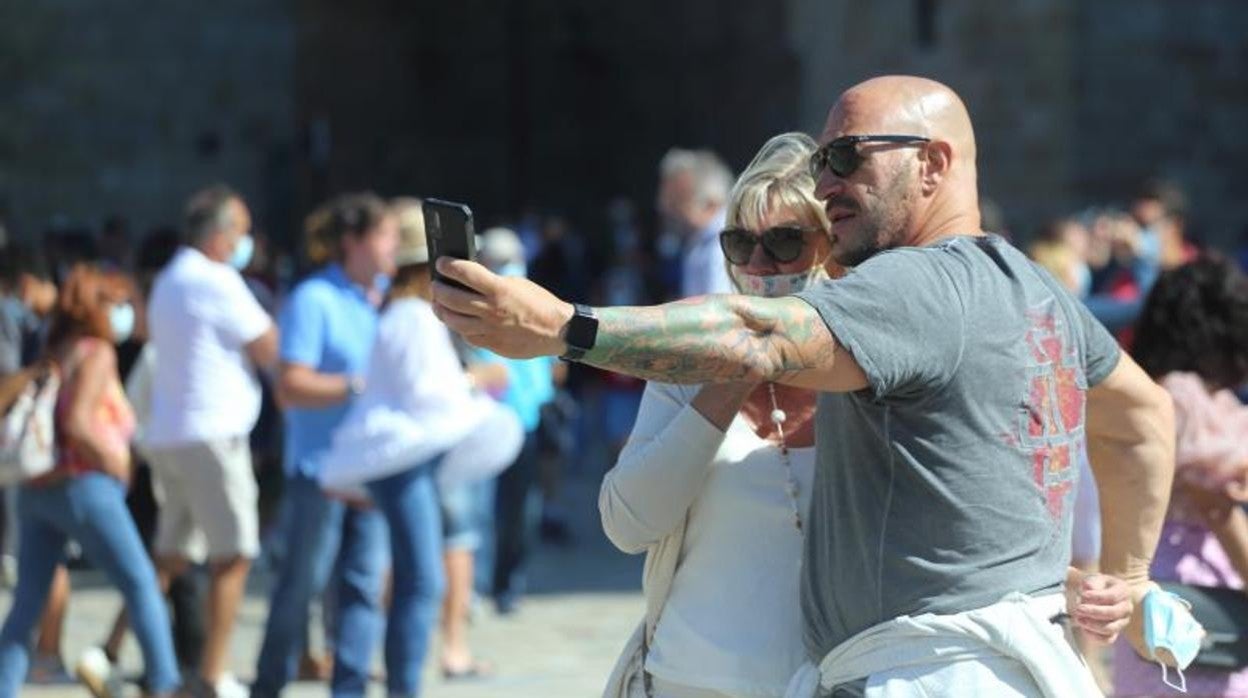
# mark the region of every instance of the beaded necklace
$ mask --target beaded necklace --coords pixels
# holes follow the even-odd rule
[[[789,497],[792,510],[794,525],[800,535],[804,535],[803,523],[800,511],[798,484],[794,474],[783,427],[788,415],[778,406],[774,385],[770,382],[768,386],[770,398],[773,409],[770,415],[771,420],[775,426],[780,440],[780,448],[787,478],[785,490]]]

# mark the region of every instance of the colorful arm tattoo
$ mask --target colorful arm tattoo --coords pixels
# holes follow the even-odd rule
[[[830,366],[838,344],[812,306],[796,298],[759,298],[744,296],[719,295],[698,297],[653,307],[598,308],[599,328],[595,347],[584,356],[583,363],[645,379],[676,383],[697,383],[735,381],[777,381],[809,369]]]

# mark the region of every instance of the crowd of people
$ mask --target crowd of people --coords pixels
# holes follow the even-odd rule
[[[0,405],[56,376],[57,467],[10,490],[4,523],[15,598],[0,634],[0,695],[68,675],[60,657],[71,550],[105,573],[126,602],[111,630],[71,666],[96,696],[117,695],[119,650],[131,630],[142,651],[146,695],[276,696],[295,678],[328,680],[333,696],[365,695],[381,643],[388,695],[417,696],[432,636],[440,634],[439,673],[453,681],[495,671],[472,653],[467,618],[477,592],[508,614],[520,600],[535,539],[570,540],[559,487],[563,462],[578,452],[576,393],[615,464],[602,477],[599,506],[605,534],[624,553],[645,553],[646,613],[608,680],[605,695],[661,697],[1160,694],[1172,666],[1197,695],[1248,695],[1248,670],[1195,663],[1183,603],[1153,582],[1241,589],[1248,570],[1248,411],[1234,393],[1248,383],[1248,280],[1234,262],[1187,239],[1185,196],[1173,183],[1152,179],[1122,208],[1095,207],[1041,226],[1024,255],[982,220],[971,118],[953,91],[931,81],[890,76],[853,87],[837,103],[820,138],[787,132],[768,141],[738,178],[711,151],[672,149],[659,164],[656,234],[643,235],[631,202],[612,202],[602,255],[557,215],[481,232],[477,261],[436,267],[466,288],[435,283],[419,199],[352,193],[333,197],[306,216],[299,261],[256,234],[245,197],[223,185],[190,196],[180,228],[154,231],[130,254],[121,218],[94,235],[77,231],[4,246],[0,293]],[[248,577],[258,559],[272,571],[264,634],[249,687],[229,673],[228,649]],[[326,651],[312,651],[319,605]]]
[[[328,680],[334,695],[363,695],[371,679],[374,647],[384,634],[385,678],[390,695],[417,695],[431,633],[441,632],[439,671],[448,681],[481,676],[493,669],[473,655],[466,626],[478,579],[501,613],[511,613],[524,593],[526,570],[541,520],[556,539],[565,524],[554,510],[543,512],[543,464],[570,448],[570,421],[552,406],[566,374],[552,359],[517,361],[457,343],[431,313],[429,265],[420,200],[361,193],[335,197],[308,215],[302,245],[310,272],[288,289],[275,288],[262,268],[245,199],[227,186],[212,186],[191,196],[180,232],[156,231],[141,243],[133,262],[105,258],[75,240],[79,254],[61,256],[23,242],[4,248],[4,399],[54,374],[62,381],[57,410],[58,465],[52,473],[12,488],[9,528],[15,603],[0,638],[0,695],[15,695],[21,683],[67,680],[60,639],[70,587],[65,567],[71,552],[107,574],[127,602],[110,631],[70,666],[96,695],[118,695],[122,676],[115,664],[131,629],[144,658],[143,687],[149,695],[276,695],[295,677]],[[228,672],[230,640],[252,563],[263,555],[272,577],[265,634],[250,687]],[[521,238],[509,228],[492,228],[481,235],[480,258],[500,273],[525,275],[528,259]],[[311,651],[309,617],[322,605],[326,653]]]

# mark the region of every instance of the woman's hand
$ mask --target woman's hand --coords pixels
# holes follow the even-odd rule
[[[749,395],[758,385],[753,383],[720,383],[716,384],[707,384],[701,387],[691,403],[692,407],[707,420],[722,431],[726,430],[741,409]]]
[[[1244,464],[1241,469],[1239,477],[1233,479],[1227,482],[1225,486],[1225,494],[1231,499],[1239,503],[1248,503],[1248,464]]]
[[[1090,638],[1097,642],[1107,644],[1113,643],[1128,624],[1132,616],[1133,608],[1131,589],[1126,582],[1112,576],[1094,573],[1085,573],[1073,567],[1068,570],[1066,587],[1067,609],[1074,624]]]

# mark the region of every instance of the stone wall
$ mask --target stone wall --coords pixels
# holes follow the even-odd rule
[[[1122,204],[1145,177],[1160,175],[1174,179],[1190,193],[1192,232],[1210,241],[1231,246],[1248,221],[1248,178],[1239,171],[1248,153],[1248,6],[1237,0],[1204,0],[1194,3],[1171,0],[1023,0],[1007,3],[986,3],[973,0],[794,0],[789,34],[803,59],[800,116],[803,127],[818,131],[829,105],[843,88],[869,76],[899,71],[941,79],[960,92],[970,108],[978,136],[981,192],[1001,204],[1013,231],[1025,237],[1047,218],[1094,204]],[[931,43],[921,43],[921,6],[931,7]]]
[[[1078,97],[1075,184],[1080,193],[1092,199],[1129,195],[1141,173],[1163,175],[1180,183],[1188,193],[1193,234],[1229,246],[1248,232],[1248,48],[1248,4],[1240,0],[1162,1],[1099,0],[1080,4],[1077,28],[1079,70],[1073,75]]]
[[[943,79],[965,96],[978,129],[982,191],[1003,206],[1014,231],[1025,235],[1047,217],[1097,202],[1121,200],[1147,174],[1169,175],[1190,189],[1194,229],[1227,244],[1248,221],[1248,178],[1240,170],[1248,155],[1248,4],[1237,0],[1012,0],[745,0],[465,0],[455,3],[311,0],[89,3],[82,0],[13,0],[0,6],[0,212],[13,229],[30,236],[57,217],[94,226],[113,211],[128,214],[135,230],[174,220],[187,193],[207,181],[229,180],[251,199],[261,226],[288,236],[309,206],[331,192],[372,186],[387,194],[432,193],[471,201],[486,223],[531,204],[565,210],[592,233],[606,200],[623,193],[651,214],[657,161],[671,145],[715,148],[739,171],[766,137],[794,127],[817,132],[835,94],[860,79],[885,72],[910,72]]]
[[[482,220],[513,214],[527,205],[560,209],[594,225],[609,198],[623,194],[635,199],[644,214],[652,207],[658,159],[672,145],[715,148],[739,168],[766,137],[795,123],[796,58],[784,40],[785,4],[766,0],[732,3],[708,0],[613,2],[533,1],[426,3],[417,11],[382,3],[346,5],[326,0],[304,4],[298,65],[300,113],[326,114],[333,144],[324,163],[312,163],[307,181],[308,196],[367,183],[390,192],[433,193],[470,200]]]
[[[293,206],[290,161],[295,121],[293,93],[295,38],[288,0],[257,3],[246,0],[93,3],[73,0],[14,0],[0,4],[0,93],[0,214],[22,235],[35,235],[53,221],[95,227],[110,213],[125,213],[137,233],[154,224],[177,222],[187,194],[204,183],[227,180],[251,198],[259,218],[273,223],[288,220]]]
[[[967,0],[932,1],[930,44],[920,42],[920,2],[896,0],[869,2],[865,0],[794,0],[796,7],[791,32],[804,60],[801,115],[803,126],[817,132],[831,103],[844,88],[871,76],[892,72],[923,75],[950,84],[966,101],[976,129],[981,193],[1003,206],[1012,230],[1026,232],[1044,217],[1071,205],[1074,199],[1071,180],[1075,157],[1070,142],[1075,126],[1075,91],[1071,81],[1073,0],[984,3]]]

